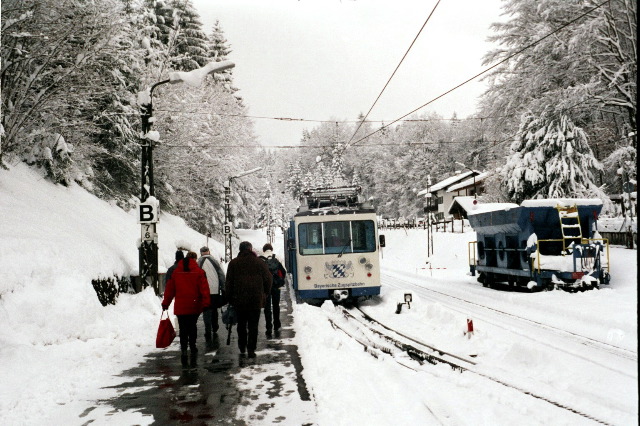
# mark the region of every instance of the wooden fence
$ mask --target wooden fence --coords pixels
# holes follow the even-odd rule
[[[608,239],[610,245],[619,245],[624,246],[628,248],[637,248],[637,232],[604,232],[598,231],[603,238]]]

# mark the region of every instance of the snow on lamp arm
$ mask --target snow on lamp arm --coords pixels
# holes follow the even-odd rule
[[[138,93],[138,104],[140,109],[142,125],[141,132],[142,145],[141,160],[141,174],[140,217],[142,217],[143,210],[149,217],[149,211],[153,210],[155,214],[154,220],[157,222],[158,209],[154,210],[149,207],[148,199],[154,199],[153,158],[153,145],[159,141],[159,133],[151,130],[151,126],[154,122],[152,101],[155,88],[163,84],[169,83],[173,84],[184,83],[194,87],[200,86],[207,75],[233,68],[235,64],[229,60],[219,62],[211,62],[200,68],[187,72],[173,72],[169,74],[169,78],[158,82]],[[151,276],[151,283],[157,294],[159,293],[158,270],[158,241],[155,222],[142,223],[142,234],[139,247],[139,262],[140,288],[146,288],[148,284],[147,279]]]

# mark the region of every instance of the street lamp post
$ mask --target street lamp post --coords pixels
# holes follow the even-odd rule
[[[475,171],[464,164],[456,161],[455,163],[466,169],[467,169],[472,172],[473,181],[474,193],[474,199],[477,199],[477,191],[475,175],[476,172]]]
[[[232,259],[232,246],[231,241],[233,226],[231,220],[230,201],[231,195],[231,183],[236,179],[258,171],[262,169],[262,167],[258,167],[230,177],[224,184],[224,191],[225,195],[224,204],[224,215],[225,215],[223,227],[223,231],[225,242],[225,261],[228,262]]]
[[[431,188],[432,184],[430,175],[428,175],[427,180],[427,195],[426,193],[427,201],[427,228],[427,257],[430,257],[433,253],[433,232],[431,228],[431,224],[432,214],[431,210],[432,198]]]
[[[230,61],[221,62],[212,62],[199,69],[188,72],[174,72],[170,74],[169,79],[163,80],[154,84],[148,89],[138,93],[138,103],[140,108],[142,125],[141,134],[143,140],[141,156],[141,190],[139,210],[139,222],[142,228],[139,250],[139,270],[141,287],[146,288],[150,283],[157,293],[159,289],[158,274],[158,238],[156,226],[159,218],[158,202],[155,198],[153,171],[153,146],[159,139],[157,133],[150,132],[154,120],[152,102],[154,88],[167,83],[175,84],[183,82],[195,86],[200,85],[206,75],[232,68],[236,65]]]

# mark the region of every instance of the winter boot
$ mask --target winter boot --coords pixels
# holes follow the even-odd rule
[[[192,348],[194,349],[191,349],[190,360],[191,367],[195,367],[197,364],[197,355],[198,351],[196,348]]]

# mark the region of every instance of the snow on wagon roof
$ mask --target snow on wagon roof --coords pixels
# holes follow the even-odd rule
[[[521,203],[521,206],[526,207],[555,207],[559,205],[562,206],[571,206],[576,205],[580,206],[583,205],[588,206],[601,205],[603,204],[602,200],[594,198],[594,199],[566,198],[559,198],[555,199],[542,199],[526,200]]]
[[[519,207],[516,203],[479,203],[474,206],[471,209],[467,210],[467,215],[475,215],[475,214],[491,212],[496,211],[502,211],[511,209]]]

